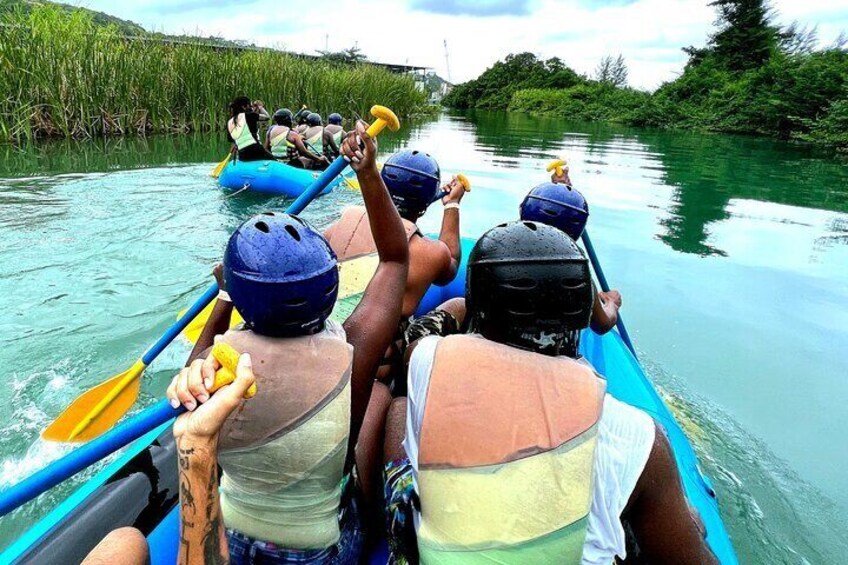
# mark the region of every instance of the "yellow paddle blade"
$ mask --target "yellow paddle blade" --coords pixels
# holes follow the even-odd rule
[[[188,339],[192,344],[196,343],[212,312],[216,301],[213,301],[202,310],[183,331],[182,335]],[[238,311],[234,309],[231,318],[229,327],[232,328],[240,324],[244,321]],[[176,318],[178,319],[183,316],[188,309],[180,311]]]
[[[349,259],[339,264],[340,275],[339,294],[339,299],[345,298],[351,295],[363,292],[376,271],[379,261],[377,254],[370,254]],[[182,335],[193,344],[197,342],[213,310],[216,301],[213,301],[202,310],[183,331]],[[233,308],[229,327],[231,329],[245,321],[237,310]],[[178,320],[187,310],[182,310],[177,316]]]
[[[85,442],[97,437],[115,425],[125,414],[136,401],[140,389],[141,375],[145,367],[139,360],[128,370],[89,390],[75,399],[71,404],[41,435],[45,440],[65,442]]]
[[[224,168],[229,162],[231,158],[231,154],[228,154],[213,170],[210,176],[214,178],[218,178],[222,172]]]

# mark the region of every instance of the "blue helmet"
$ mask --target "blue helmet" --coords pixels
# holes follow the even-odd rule
[[[338,113],[331,113],[328,118],[328,122],[329,124],[340,125],[342,124],[342,116]]]
[[[242,224],[229,239],[224,256],[224,275],[226,286],[235,306],[251,329],[258,334],[277,337],[288,337],[312,334],[321,331],[336,302],[339,280],[336,256],[325,239],[308,224],[296,216],[268,212],[256,216]]]
[[[566,185],[546,182],[532,189],[527,195],[520,206],[520,219],[526,221],[533,221],[546,224],[561,230],[574,240],[578,239],[584,231],[589,215],[588,203],[580,192]]]
[[[306,122],[309,126],[320,126],[322,123],[322,119],[319,113],[312,112],[308,114]]]
[[[402,216],[406,217],[410,216],[417,217],[422,215],[433,201],[437,199],[440,192],[440,171],[438,163],[429,154],[415,150],[406,150],[394,154],[386,161],[381,172],[382,178],[397,209]]]

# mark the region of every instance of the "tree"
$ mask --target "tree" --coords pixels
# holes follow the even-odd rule
[[[733,72],[741,72],[760,67],[768,61],[777,46],[779,38],[779,29],[771,23],[771,10],[765,0],[714,0],[709,4],[717,9],[719,31],[711,36],[710,43],[713,52],[721,64],[727,69]]]
[[[317,51],[321,56],[322,58],[334,63],[351,64],[356,64],[364,62],[368,60],[358,47],[353,47],[336,52],[326,51]]]
[[[595,70],[595,77],[598,82],[609,84],[616,87],[622,87],[626,86],[628,77],[628,71],[625,60],[620,53],[615,59],[610,55],[603,57]]]

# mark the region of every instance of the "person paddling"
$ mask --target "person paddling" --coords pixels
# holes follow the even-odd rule
[[[377,367],[398,325],[409,260],[403,225],[376,168],[376,146],[361,122],[343,144],[342,151],[358,175],[377,250],[378,267],[352,313],[341,323],[330,318],[339,290],[339,269],[335,255],[323,237],[299,217],[273,213],[260,214],[241,225],[229,240],[224,257],[224,282],[233,304],[219,300],[200,338],[208,348],[215,333],[225,331],[234,305],[245,319],[245,325],[217,338],[250,357],[259,392],[222,423],[198,426],[208,440],[197,448],[184,434],[177,437],[181,474],[181,563],[199,562],[207,545],[215,559],[230,559],[230,563],[357,563],[362,547],[362,526],[352,474],[353,456]],[[188,408],[187,425],[204,410],[215,360],[197,358],[172,381],[167,393],[173,404]],[[216,462],[223,471],[218,501]]]
[[[588,204],[582,194],[571,187],[566,167],[561,175],[553,174],[551,182],[541,184],[531,189],[521,204],[519,210],[521,220],[538,222],[552,226],[567,234],[573,241],[579,241],[589,217],[589,209]],[[600,335],[608,332],[616,325],[619,310],[622,305],[622,299],[618,290],[612,289],[606,292],[596,292],[592,314],[591,328]]]
[[[265,149],[259,141],[258,132],[260,120],[267,119],[267,112],[262,108],[255,107],[247,97],[242,96],[234,99],[230,106],[231,116],[227,124],[228,138],[234,145],[233,150],[241,161],[252,161],[268,159],[273,159],[273,155]],[[258,110],[262,111],[261,115]]]
[[[324,154],[324,130],[321,116],[314,112],[307,115],[307,123],[308,127],[302,134],[304,143],[317,158],[307,157],[302,160],[305,168],[321,170],[326,169],[329,163],[328,159]]]
[[[417,150],[406,150],[394,154],[385,162],[381,176],[402,219],[409,245],[410,266],[403,303],[401,327],[398,332],[398,339],[391,355],[387,355],[385,364],[403,374],[402,361],[403,329],[431,284],[447,284],[455,277],[461,256],[460,235],[460,204],[467,188],[457,176],[446,185],[440,188],[440,169],[435,159],[428,154]],[[364,207],[354,206],[345,209],[339,221],[328,228],[324,234],[339,258],[344,259],[374,253],[374,245],[370,216]],[[440,237],[435,240],[424,237],[415,223],[440,196],[444,207]],[[387,378],[389,370],[383,370],[380,375]],[[402,377],[397,384],[404,385]]]
[[[284,161],[293,166],[301,168],[304,164],[300,159],[301,155],[311,161],[317,161],[321,157],[312,151],[304,144],[302,136],[296,133],[292,128],[292,114],[289,109],[284,108],[276,111],[273,117],[274,124],[268,131],[266,138],[266,148],[279,160]]]
[[[328,118],[328,124],[324,128],[323,142],[324,148],[324,155],[331,161],[338,157],[340,153],[340,149],[341,141],[346,134],[342,126],[342,116],[338,113],[331,113]]]
[[[393,562],[449,563],[494,562],[505,564],[542,563],[606,565],[627,557],[624,523],[629,524],[642,558],[651,563],[716,564],[696,517],[690,511],[671,449],[663,430],[649,415],[606,394],[606,383],[578,353],[580,332],[589,325],[594,295],[589,264],[579,247],[562,232],[544,224],[519,221],[494,227],[480,238],[469,257],[466,286],[468,313],[460,331],[448,336],[429,335],[410,345],[408,399],[396,398],[390,407],[385,434],[385,500]]]

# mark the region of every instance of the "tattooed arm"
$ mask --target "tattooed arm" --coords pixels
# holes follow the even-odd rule
[[[251,367],[250,355],[243,354],[239,360],[234,383],[219,390],[204,402],[198,405],[199,399],[184,403],[189,411],[179,417],[174,424],[173,432],[177,443],[179,471],[179,488],[181,517],[179,565],[197,564],[216,565],[229,563],[229,556],[219,500],[218,485],[217,447],[220,430],[229,415],[240,405],[243,395],[255,380]],[[172,402],[179,404],[179,398],[186,396],[189,379],[214,379],[214,373],[221,366],[211,355],[201,363],[195,362],[175,377],[167,393]]]

